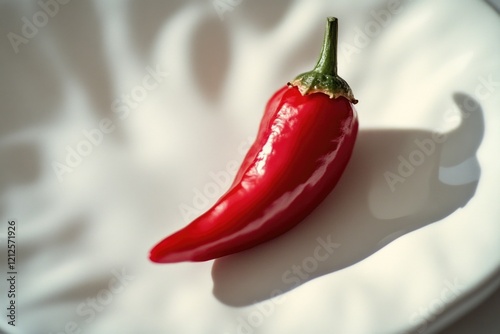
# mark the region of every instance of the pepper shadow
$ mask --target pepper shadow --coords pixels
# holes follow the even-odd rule
[[[233,306],[243,306],[271,298],[272,293],[289,291],[313,279],[350,266],[368,257],[402,235],[443,219],[468,203],[474,194],[480,177],[480,170],[476,152],[483,138],[484,126],[482,109],[476,101],[468,95],[457,93],[452,96],[458,107],[456,116],[461,119],[458,127],[448,133],[439,133],[423,130],[372,129],[360,131],[350,163],[337,186],[321,205],[300,224],[280,237],[245,251],[218,259],[214,263],[212,270],[215,297],[225,304]],[[307,263],[300,273],[292,270],[293,266],[305,264],[307,258]],[[319,252],[314,253],[320,244],[329,244]]]

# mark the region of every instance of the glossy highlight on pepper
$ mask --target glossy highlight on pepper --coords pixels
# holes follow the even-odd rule
[[[228,191],[207,211],[184,228],[162,240],[151,250],[150,258],[153,262],[164,263],[187,261],[206,261],[238,252],[279,236],[298,224],[320,204],[336,185],[348,163],[354,146],[358,128],[357,115],[352,103],[356,102],[348,85],[336,74],[336,54],[337,22],[336,18],[328,18],[322,54],[313,71],[305,73],[277,91],[268,102],[255,140],[245,157]]]

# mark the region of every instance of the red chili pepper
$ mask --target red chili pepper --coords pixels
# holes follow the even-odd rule
[[[204,261],[220,257],[244,250],[283,234],[304,219],[332,190],[341,176],[351,156],[358,129],[357,115],[351,103],[357,103],[347,83],[337,75],[336,64],[337,34],[337,18],[328,18],[321,56],[315,68],[310,72],[304,73],[275,93],[267,104],[255,141],[249,150],[230,188],[210,209],[184,228],[164,239],[151,250],[150,259],[155,262],[164,263],[187,261]]]

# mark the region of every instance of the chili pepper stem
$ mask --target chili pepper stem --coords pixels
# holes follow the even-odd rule
[[[337,76],[337,51],[338,29],[338,22],[337,18],[333,17],[328,17],[325,32],[323,43],[319,60],[313,70],[313,71],[334,76]]]
[[[336,98],[343,96],[354,104],[358,102],[354,97],[351,89],[345,80],[338,76],[337,71],[337,54],[338,32],[338,19],[334,17],[328,17],[326,25],[324,38],[320,56],[316,65],[312,71],[306,72],[296,77],[289,85],[297,87],[302,95],[317,93],[323,93],[327,95],[331,98]]]

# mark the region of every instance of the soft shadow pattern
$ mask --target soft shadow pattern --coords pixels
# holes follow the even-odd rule
[[[193,36],[192,42],[191,61],[193,70],[192,74],[200,91],[208,101],[214,103],[219,99],[229,69],[230,61],[230,52],[228,31],[215,16],[210,16],[205,18],[198,24]]]
[[[498,13],[496,14],[500,14],[500,3],[499,1],[491,0],[485,0],[487,4],[491,6],[493,10],[494,10]]]
[[[2,171],[0,174],[0,194],[3,194],[4,190],[5,189],[23,184],[34,182],[40,177],[40,154],[36,144],[30,143],[19,143],[4,147],[6,148],[0,146],[0,161],[2,161]]]
[[[99,118],[104,116],[108,117],[111,113],[111,106],[114,94],[111,88],[110,74],[108,65],[106,61],[105,41],[103,35],[104,29],[100,22],[96,6],[91,2],[80,2],[76,1],[61,9],[64,15],[59,15],[48,26],[54,28],[52,32],[56,44],[60,49],[60,54],[61,58],[66,64],[68,70],[68,74],[78,81],[85,90],[92,107],[89,111],[95,112]]]
[[[234,306],[243,306],[270,298],[273,290],[288,291],[314,278],[334,272],[363,260],[400,236],[440,220],[466,204],[475,193],[480,174],[479,166],[475,154],[482,140],[484,129],[482,110],[475,100],[465,94],[454,94],[454,100],[462,112],[456,115],[461,118],[461,124],[449,133],[437,133],[421,130],[369,130],[361,131],[350,163],[336,188],[314,212],[295,228],[278,238],[246,251],[216,260],[212,269],[215,296],[223,303]],[[320,245],[318,238],[335,244],[330,256],[323,248],[320,261],[315,251]],[[306,259],[309,270],[294,271],[293,266],[302,266]],[[468,145],[463,145],[463,141],[468,141]]]
[[[0,4],[0,10],[3,15],[0,21],[0,31],[4,32],[4,37],[0,39],[0,57],[1,61],[0,74],[1,117],[0,126],[0,138],[2,139],[8,136],[15,135],[31,127],[45,126],[60,116],[59,105],[63,99],[63,81],[55,69],[49,53],[37,45],[44,43],[45,34],[41,33],[25,44],[11,44],[6,35],[10,32],[21,34],[16,28],[22,29],[19,23],[21,18],[25,15],[31,17],[21,10],[16,2],[5,2]]]
[[[281,23],[288,13],[293,2],[289,1],[284,1],[274,2],[272,6],[266,1],[245,1],[237,8],[238,20],[244,19],[256,29],[264,31],[269,31],[275,28],[275,26]]]
[[[134,51],[137,51],[140,55],[144,63],[151,63],[151,54],[154,44],[157,39],[157,35],[163,24],[176,14],[178,10],[182,8],[184,2],[180,0],[174,0],[164,1],[154,0],[146,3],[135,1],[131,2],[128,10],[130,21],[130,33],[132,37],[131,40],[135,45]]]

